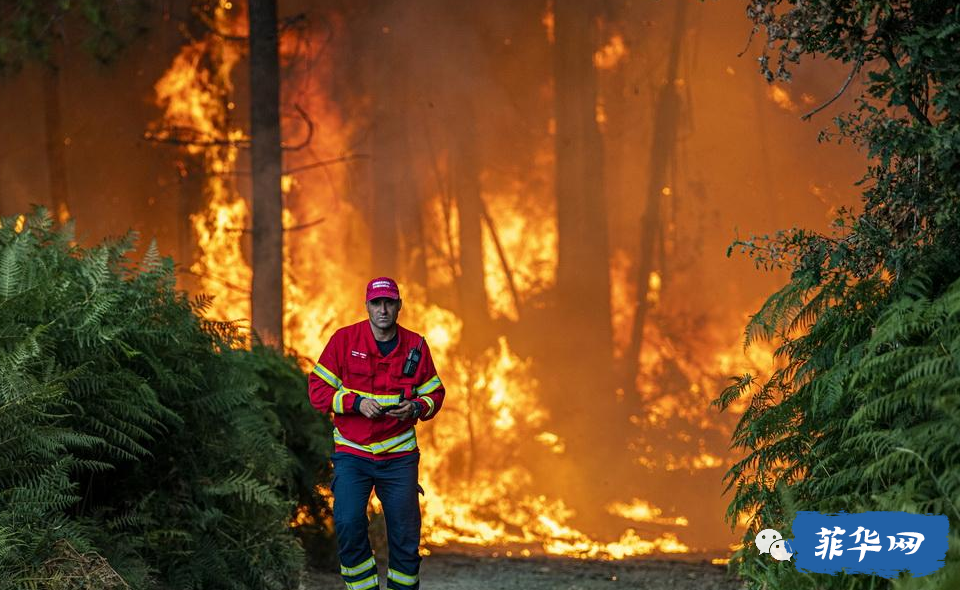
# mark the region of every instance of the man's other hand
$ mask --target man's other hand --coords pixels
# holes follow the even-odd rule
[[[368,418],[372,419],[380,417],[383,413],[383,409],[377,401],[367,398],[363,398],[359,405],[359,410],[361,414]]]
[[[400,404],[386,412],[386,414],[399,420],[407,420],[414,417],[416,410],[416,403],[409,400],[402,400]]]

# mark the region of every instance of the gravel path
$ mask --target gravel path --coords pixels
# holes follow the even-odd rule
[[[642,558],[613,561],[600,561],[553,557],[508,558],[446,553],[431,555],[425,558],[421,572],[421,587],[425,590],[600,590],[632,589],[653,590],[738,590],[744,586],[727,575],[725,566],[713,565],[708,562],[672,561],[662,559]],[[308,571],[300,590],[341,590],[345,587],[337,574],[326,572]],[[381,571],[381,585],[385,587],[385,572]]]

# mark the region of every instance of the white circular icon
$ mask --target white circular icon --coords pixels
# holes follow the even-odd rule
[[[777,531],[773,529],[765,529],[759,532],[755,541],[760,553],[768,553],[771,545],[775,542],[782,539],[782,535]]]
[[[770,553],[773,558],[779,561],[789,561],[793,554],[792,549],[785,540],[776,540],[770,547]]]

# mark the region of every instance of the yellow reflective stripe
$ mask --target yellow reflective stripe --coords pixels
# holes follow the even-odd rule
[[[338,428],[334,428],[333,437],[335,443],[365,451],[375,454],[412,450],[416,448],[416,442],[415,429],[411,428],[403,433],[380,442],[368,444],[362,444],[351,441],[343,436],[340,432]]]
[[[356,391],[350,390],[355,393],[374,400],[381,404],[386,403],[391,403],[395,405],[398,403],[399,393],[391,394],[376,394]]]
[[[437,390],[441,385],[440,377],[436,375],[422,385],[416,388],[417,393],[421,395],[431,393]]]
[[[432,414],[435,408],[435,403],[432,398],[425,396],[419,398],[426,402],[429,407],[427,411],[424,414],[424,418]]]
[[[418,575],[414,576],[407,575],[390,568],[388,571],[388,579],[407,585],[414,585],[418,580]]]
[[[351,576],[363,573],[375,565],[375,558],[372,556],[360,564],[353,567],[347,567],[341,564],[340,570],[342,575]]]
[[[355,582],[345,582],[348,589],[351,590],[364,590],[379,586],[379,582],[377,573],[375,573],[370,576],[362,580]]]
[[[348,392],[341,388],[334,394],[332,404],[332,408],[334,412],[342,414],[344,413],[343,404],[343,396]]]
[[[335,374],[318,362],[314,367],[313,372],[332,387],[336,389],[342,388],[342,380],[338,378]]]
[[[413,438],[402,444],[389,450],[392,452],[396,452],[411,451],[417,449],[417,442],[415,438]]]

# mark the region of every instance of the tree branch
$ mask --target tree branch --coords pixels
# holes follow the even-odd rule
[[[307,113],[301,108],[299,104],[294,103],[294,108],[307,125],[308,129],[306,138],[298,144],[293,146],[285,146],[281,140],[281,149],[285,151],[298,151],[308,146],[312,140],[314,132],[314,123]]]
[[[282,227],[280,231],[287,232],[298,231],[318,225],[324,222],[326,218],[318,218],[318,219],[298,225],[287,227]],[[248,234],[253,232],[252,228],[227,228],[223,231],[230,233],[235,233]]]
[[[855,76],[863,65],[863,60],[862,58],[857,61],[838,92],[830,99],[815,109],[800,117],[801,119],[805,121],[809,119],[814,115],[822,110],[837,100],[846,90]]]
[[[312,227],[320,224],[324,222],[326,218],[320,218],[309,222],[290,227],[286,227],[281,230],[284,232],[289,232],[298,231]]]
[[[339,163],[345,163],[357,160],[368,159],[371,157],[367,154],[348,154],[343,156],[319,161],[308,164],[295,167],[284,170],[282,174],[292,174],[312,169],[324,167]]]
[[[144,139],[153,142],[184,146],[204,147],[229,146],[247,148],[250,143],[250,138],[245,136],[237,140],[221,138],[204,139],[205,133],[192,128],[180,126],[162,129],[158,132],[146,131],[143,135]]]
[[[186,268],[181,268],[177,270],[184,274],[189,274],[202,279],[209,279],[221,284],[229,290],[241,293],[249,293],[251,289],[241,287],[214,275],[201,273],[196,272]]]
[[[896,56],[893,51],[888,38],[884,37],[884,41],[881,44],[881,53],[895,74],[902,74],[902,69]],[[904,105],[914,118],[928,126],[932,126],[932,124],[926,115],[909,95],[904,95]]]
[[[485,204],[481,198],[480,203],[482,219],[487,225],[499,259],[503,268],[517,312],[519,318],[521,311],[521,301],[516,286],[512,270],[510,268],[503,248],[492,220]]]

